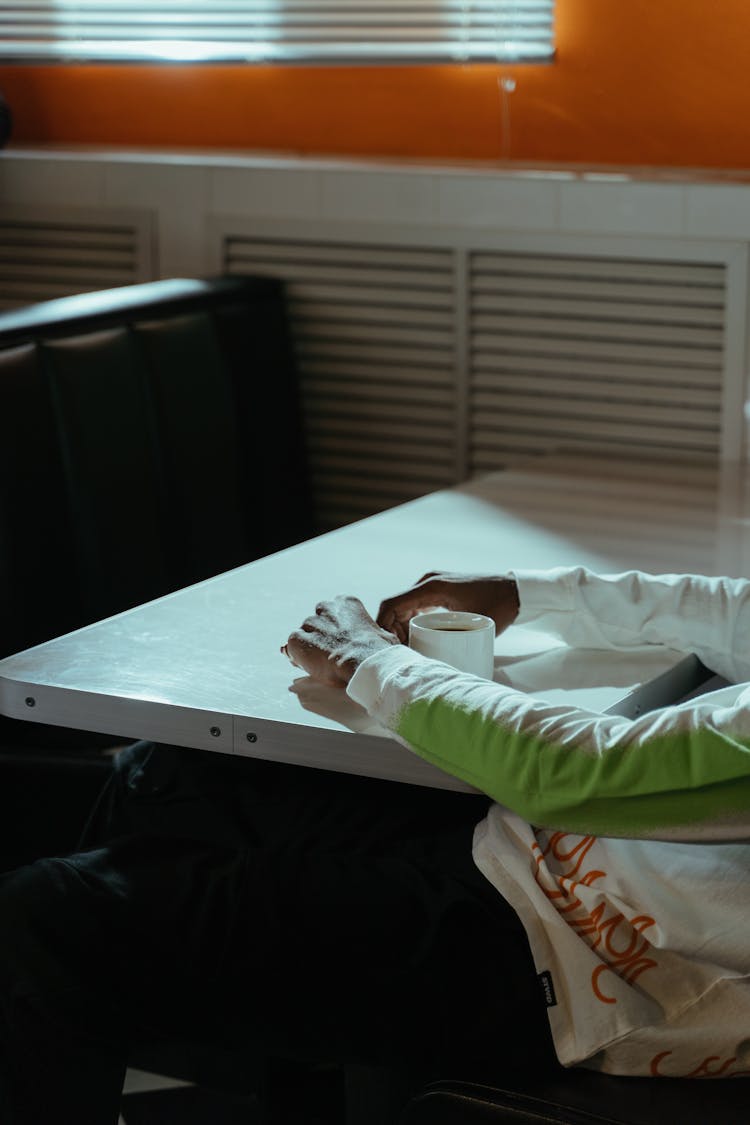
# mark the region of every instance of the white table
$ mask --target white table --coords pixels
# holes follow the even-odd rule
[[[181,745],[459,789],[467,788],[390,740],[344,693],[299,676],[278,649],[319,600],[341,593],[357,594],[374,615],[382,598],[409,586],[427,570],[485,571],[581,564],[604,573],[629,569],[741,574],[745,559],[744,487],[734,466],[726,466],[722,480],[710,469],[571,459],[535,463],[434,494],[240,568],[0,661],[0,713],[17,718]],[[680,664],[679,655],[658,647],[629,660],[561,648],[540,634],[513,626],[496,642],[496,678],[554,701],[566,700],[593,710],[627,709],[631,689]]]

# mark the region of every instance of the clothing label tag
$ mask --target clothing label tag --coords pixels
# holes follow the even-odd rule
[[[545,1001],[547,1007],[551,1007],[556,1006],[557,1002],[551,972],[547,970],[538,974],[538,979],[542,989]]]

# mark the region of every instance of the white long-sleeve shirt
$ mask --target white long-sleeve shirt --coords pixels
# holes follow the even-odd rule
[[[496,802],[474,833],[474,858],[479,868],[515,908],[524,924],[548,1000],[548,1013],[559,1059],[566,1065],[583,1064],[622,1074],[724,1076],[750,1070],[750,581],[630,572],[604,577],[576,568],[516,573],[521,606],[518,623],[531,622],[578,647],[619,649],[653,643],[692,653],[737,686],[631,720],[546,703],[515,690],[461,673],[399,645],[383,650],[364,661],[350,682],[349,694],[413,751],[492,796]]]

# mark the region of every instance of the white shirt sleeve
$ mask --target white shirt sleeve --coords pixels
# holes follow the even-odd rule
[[[512,689],[465,674],[396,645],[364,661],[350,682],[349,694],[415,752],[492,796],[534,825],[593,835],[692,840],[738,839],[750,835],[750,683],[728,707],[700,699],[631,720],[550,704]],[[741,580],[647,575],[635,572],[603,579],[579,568],[545,573],[518,572],[522,618],[578,644],[617,648],[648,642],[695,652],[709,667],[729,678],[749,678],[750,659],[745,638],[750,612],[750,584]]]
[[[656,576],[634,571],[602,577],[580,567],[537,571],[519,571],[514,574],[519,590],[520,611],[517,623],[532,624],[578,648],[625,648],[646,644],[660,644],[684,652],[694,653],[713,671],[736,683],[750,680],[750,582],[744,579],[665,574]]]

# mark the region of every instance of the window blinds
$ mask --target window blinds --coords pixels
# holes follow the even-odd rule
[[[0,5],[0,58],[8,60],[83,61],[89,60],[136,61],[149,60],[354,63],[361,62],[512,61],[549,59],[554,52],[553,33],[554,0],[283,0],[4,0]]]

